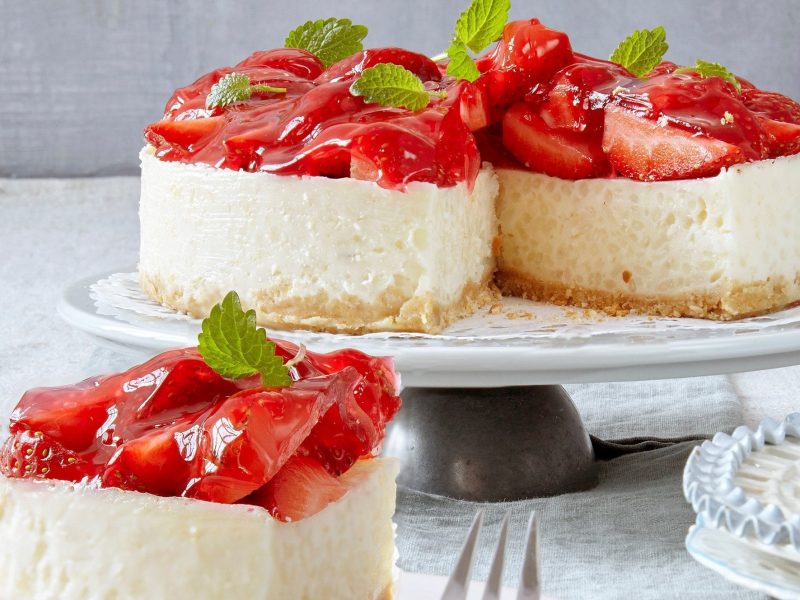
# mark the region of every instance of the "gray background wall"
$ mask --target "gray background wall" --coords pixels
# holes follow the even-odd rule
[[[347,17],[370,26],[369,45],[401,45],[431,54],[444,49],[456,18],[468,0],[287,0],[279,2],[272,0],[0,0],[0,176],[66,176],[135,173],[143,126],[161,116],[163,105],[175,87],[189,82],[214,67],[235,63],[254,50],[280,46],[287,31],[305,20],[330,16]],[[718,61],[762,87],[800,97],[800,0],[512,0],[514,17],[538,16],[549,25],[569,32],[575,49],[606,57],[623,37],[634,29],[662,24],[667,28],[671,60],[687,63],[698,57]]]

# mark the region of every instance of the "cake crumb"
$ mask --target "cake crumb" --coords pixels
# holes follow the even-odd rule
[[[723,118],[721,120],[721,124],[724,125],[733,124],[735,120],[733,115],[728,111],[727,110],[724,114]]]
[[[511,311],[506,314],[506,318],[510,320],[522,319],[526,319],[530,320],[535,318],[534,314],[528,311]]]
[[[502,312],[502,303],[498,302],[496,302],[491,305],[488,310],[488,314],[492,315],[499,314]]]
[[[621,93],[627,92],[628,91],[626,87],[621,86],[617,86],[612,92],[612,96],[615,96]]]

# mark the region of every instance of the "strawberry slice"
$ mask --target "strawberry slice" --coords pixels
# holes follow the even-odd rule
[[[264,67],[286,71],[298,77],[311,80],[322,74],[324,67],[318,57],[303,49],[291,48],[281,48],[265,51],[257,51],[237,64],[234,72],[246,72],[253,67]]]
[[[364,70],[378,64],[387,63],[400,65],[418,76],[424,81],[438,81],[442,79],[442,75],[436,63],[424,55],[397,47],[387,47],[383,48],[372,48],[361,51],[330,66],[315,82],[319,84],[341,81],[352,81]]]
[[[11,436],[0,451],[0,473],[7,477],[40,478],[80,481],[85,477],[91,479],[101,471],[103,465],[92,465],[78,454],[66,448],[61,444],[41,432],[19,431]]]
[[[145,127],[145,139],[158,150],[166,148],[183,155],[189,155],[193,150],[193,145],[212,136],[214,132],[222,126],[224,119],[221,115],[201,118],[186,118],[178,121],[162,120]]]
[[[347,486],[326,471],[320,463],[311,458],[296,456],[288,461],[269,483],[241,502],[261,506],[267,509],[273,517],[285,522],[296,521],[312,516],[321,511],[331,503],[337,501],[348,491]]]
[[[589,135],[583,135],[576,132],[550,128],[537,114],[536,108],[524,103],[520,103],[511,107],[503,119],[503,142],[506,148],[521,162],[530,169],[556,177],[567,179],[580,179],[601,176],[607,173],[609,168],[600,146],[599,139]]]
[[[770,157],[785,156],[800,153],[800,103],[793,100],[781,94],[754,89],[744,89],[741,95],[743,102],[755,115],[768,137],[767,143]]]
[[[463,87],[460,96],[460,117],[466,127],[471,131],[476,131],[484,128],[491,124],[493,120],[487,92],[485,86],[469,84]]]
[[[800,103],[797,102],[779,93],[764,91],[756,89],[743,89],[741,95],[742,101],[751,111],[777,121],[796,124],[800,124]]]
[[[634,76],[618,64],[582,56],[579,61],[565,68],[555,75],[552,84],[541,105],[541,117],[550,127],[567,129],[581,132],[590,129],[601,132],[603,124],[603,110],[608,101],[613,90],[619,86],[627,84]],[[536,94],[531,94],[534,101]]]
[[[642,117],[620,107],[609,105],[605,110],[605,127],[603,139],[603,148],[616,171],[629,178],[646,181],[697,178],[715,175],[723,168],[743,161],[742,149],[723,141],[697,134],[668,125],[661,125],[655,120]]]
[[[401,407],[401,401],[398,392],[399,382],[395,376],[392,359],[372,357],[356,350],[348,349],[327,354],[307,353],[305,360],[297,365],[300,377],[318,372],[334,373],[350,368],[356,369],[362,378],[353,389],[352,394],[341,398],[338,404],[328,410],[303,444],[299,452],[317,459],[331,474],[338,475],[346,471],[360,458],[369,456],[376,450],[383,440],[387,424]],[[278,344],[277,353],[287,359],[297,353],[292,344],[283,342]]]
[[[768,137],[769,157],[787,156],[800,153],[800,124],[790,123],[780,121],[757,115],[758,120]]]

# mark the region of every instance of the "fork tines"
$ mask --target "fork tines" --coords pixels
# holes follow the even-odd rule
[[[483,511],[479,510],[476,514],[466,538],[457,562],[443,593],[442,600],[465,600],[469,589],[471,569],[478,537],[482,527]],[[538,516],[534,510],[529,517],[522,570],[517,596],[517,600],[540,600],[538,532]],[[502,585],[502,580],[509,519],[507,512],[502,521],[499,538],[495,549],[489,575],[484,591],[483,600],[500,600]]]

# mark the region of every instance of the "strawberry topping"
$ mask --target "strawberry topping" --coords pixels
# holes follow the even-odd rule
[[[34,389],[25,393],[11,416],[10,437],[0,451],[0,473],[8,477],[68,480],[100,487],[114,487],[165,496],[182,496],[224,503],[238,502],[269,484],[293,456],[304,464],[311,462],[333,480],[361,458],[371,456],[381,445],[387,423],[399,408],[397,380],[390,361],[349,350],[328,354],[308,353],[293,369],[294,384],[284,388],[262,388],[258,377],[230,381],[211,370],[194,348],[166,352],[122,374],[92,378],[73,386]],[[285,358],[295,357],[298,349],[294,345],[277,341],[276,353]],[[272,493],[294,494],[283,490],[280,480],[271,486]],[[287,516],[299,514],[288,510]]]
[[[619,175],[643,180],[676,179],[710,176],[733,164],[800,153],[800,105],[780,94],[762,91],[740,77],[733,81],[683,70],[676,64],[665,60],[639,79],[620,65],[573,52],[568,36],[531,19],[508,22],[497,45],[475,60],[480,75],[475,82],[458,81],[446,75],[447,64],[401,48],[365,49],[324,69],[318,58],[302,50],[290,49],[257,52],[234,67],[215,70],[176,92],[166,105],[164,119],[147,127],[144,135],[162,160],[203,163],[231,169],[291,175],[310,175],[371,180],[386,188],[403,189],[411,182],[428,182],[444,187],[475,180],[481,161],[500,158],[499,166],[507,165],[509,153],[518,159],[513,165],[568,179]],[[371,104],[349,93],[351,84],[366,69],[382,63],[399,64],[420,78],[428,92],[438,92],[425,109],[414,111]],[[255,90],[250,98],[223,108],[205,109],[205,99],[214,84],[231,72],[247,75],[252,83],[287,89],[285,93]],[[644,135],[655,136],[647,149],[641,145]],[[501,126],[503,148],[486,142],[498,139]],[[635,148],[648,150],[641,156],[629,151]]]

